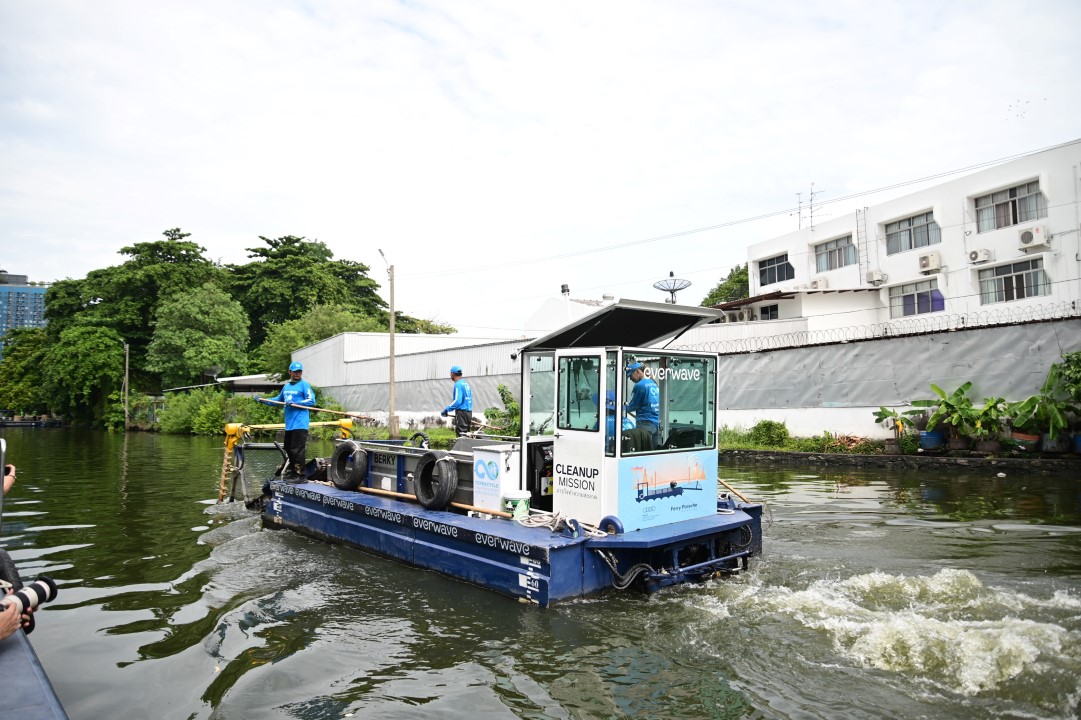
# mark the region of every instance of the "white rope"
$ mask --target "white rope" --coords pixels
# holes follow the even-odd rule
[[[525,527],[536,528],[546,528],[555,533],[559,532],[565,527],[570,528],[569,521],[574,520],[558,512],[552,513],[530,508],[531,515],[515,519],[517,522]],[[606,537],[607,533],[585,523],[577,522],[587,537]]]

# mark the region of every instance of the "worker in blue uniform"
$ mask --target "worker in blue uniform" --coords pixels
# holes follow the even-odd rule
[[[654,450],[661,447],[659,427],[660,394],[658,385],[653,379],[645,375],[645,366],[639,362],[634,362],[627,366],[626,373],[629,380],[634,383],[630,399],[626,406],[626,412],[635,416],[635,423],[637,428],[649,431],[652,436]]]
[[[473,392],[471,386],[463,377],[463,372],[461,366],[455,365],[450,368],[450,379],[454,381],[453,398],[452,402],[441,412],[441,416],[446,417],[453,411],[454,415],[454,426],[457,437],[470,433],[472,421]]]
[[[615,445],[616,433],[616,402],[614,389],[606,391],[606,427],[605,444],[606,452],[611,453]],[[622,417],[621,430],[627,430],[635,427],[635,422],[624,413]],[[593,394],[593,401],[599,405],[599,394]],[[599,418],[598,422],[594,424],[593,429],[595,430],[599,429]]]
[[[278,395],[268,398],[257,398],[258,402],[274,401],[284,403],[285,433],[285,448],[287,456],[287,465],[282,474],[282,478],[294,484],[305,482],[306,448],[310,421],[308,407],[315,406],[315,394],[313,388],[306,380],[302,379],[303,367],[300,362],[292,362],[289,367],[289,381],[284,384]]]

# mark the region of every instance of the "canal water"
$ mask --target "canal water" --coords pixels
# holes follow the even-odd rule
[[[739,578],[667,590],[651,597],[619,592],[542,611],[450,579],[283,531],[266,531],[240,507],[214,505],[223,449],[220,439],[16,429],[4,431],[10,459],[19,466],[19,483],[4,501],[0,538],[27,578],[46,573],[60,583],[60,596],[39,613],[31,640],[71,718],[498,718],[1072,718],[1081,711],[1081,478],[963,474],[721,467],[721,477],[746,495],[769,503],[764,557]]]

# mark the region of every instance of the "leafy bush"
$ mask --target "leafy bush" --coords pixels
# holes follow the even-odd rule
[[[196,410],[192,422],[192,430],[193,434],[210,435],[221,435],[224,429],[226,400],[224,393],[215,393],[206,397]]]
[[[753,443],[763,445],[777,447],[784,447],[790,438],[789,432],[785,424],[780,422],[768,420],[761,420],[749,431],[749,438]]]
[[[516,401],[508,388],[504,384],[499,384],[497,389],[505,409],[489,408],[483,411],[488,424],[501,429],[489,431],[500,435],[521,436],[521,405]],[[488,430],[486,427],[481,429]]]
[[[218,403],[224,399],[224,393],[214,388],[199,388],[187,393],[171,393],[166,396],[165,406],[159,415],[158,425],[161,432],[175,434],[191,434],[201,407],[207,403]],[[217,432],[221,433],[223,429],[219,423]]]

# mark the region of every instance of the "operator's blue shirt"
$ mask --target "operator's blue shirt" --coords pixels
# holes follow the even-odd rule
[[[315,395],[311,385],[306,380],[302,379],[296,382],[287,382],[277,396],[267,399],[282,402],[310,406],[315,406]],[[309,429],[309,413],[308,409],[291,407],[287,405],[284,410],[285,427],[287,431],[292,430]]]
[[[648,377],[644,377],[635,384],[626,408],[627,412],[635,414],[636,423],[648,422],[655,425],[659,424],[659,388],[654,380]]]
[[[444,413],[449,413],[456,410],[463,410],[472,412],[472,408],[473,400],[471,387],[463,377],[454,383],[454,394],[452,403],[445,408]]]

